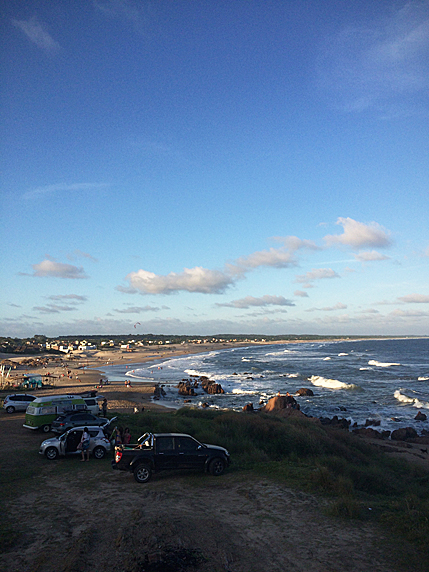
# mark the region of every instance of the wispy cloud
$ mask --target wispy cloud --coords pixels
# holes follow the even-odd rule
[[[125,314],[131,313],[134,314],[139,314],[145,312],[156,312],[160,311],[160,307],[153,307],[148,305],[143,307],[139,306],[128,307],[124,309],[115,309],[114,311],[118,313]]]
[[[67,257],[69,260],[73,261],[77,259],[82,258],[88,259],[94,262],[98,262],[98,260],[94,257],[93,256],[78,249],[75,249],[73,252],[68,254]]]
[[[85,296],[74,294],[68,294],[66,295],[51,295],[47,297],[49,300],[58,301],[66,300],[70,303],[74,303],[77,304],[85,302],[89,299]]]
[[[142,34],[147,34],[149,30],[148,25],[149,20],[148,15],[152,7],[151,7],[150,3],[142,2],[139,0],[93,0],[93,3],[96,8],[107,17],[119,19],[132,26],[134,30]]]
[[[337,224],[342,226],[344,231],[342,235],[328,235],[323,238],[328,246],[342,245],[354,248],[371,247],[387,247],[391,245],[391,240],[388,232],[382,226],[375,222],[367,224],[360,222],[348,217],[341,217],[337,219]]]
[[[343,310],[347,309],[347,305],[346,305],[342,303],[337,303],[335,306],[316,308],[317,307],[311,308],[306,310],[306,312],[320,311],[329,312],[334,311]]]
[[[45,306],[37,306],[33,307],[33,310],[37,311],[44,314],[55,314],[63,312],[73,311],[77,310],[76,306],[62,306],[51,304],[49,304]]]
[[[363,262],[381,261],[390,259],[391,258],[378,252],[373,250],[374,251],[361,252],[356,255],[355,256],[356,260]]]
[[[316,280],[337,278],[341,278],[333,269],[329,268],[321,268],[319,269],[313,269],[307,272],[303,275],[297,275],[295,281],[304,284],[312,282]]]
[[[351,24],[326,41],[324,46],[320,46],[317,69],[319,86],[329,97],[331,102],[346,111],[361,111],[372,108],[390,114],[415,112],[415,95],[423,92],[429,87],[429,3],[412,1],[398,9],[392,8],[389,14],[360,25]]]
[[[401,297],[398,298],[398,302],[399,301],[403,303],[429,303],[429,295],[426,295],[415,293]]]
[[[48,31],[46,25],[39,21],[36,17],[33,17],[28,20],[20,20],[12,19],[13,25],[22,31],[32,43],[46,52],[51,54],[60,51],[60,44],[55,40],[53,38]]]
[[[251,307],[264,307],[272,305],[277,306],[295,306],[295,303],[281,296],[265,295],[258,298],[250,296],[227,303],[216,303],[216,306],[225,307],[231,307],[236,308],[247,309]]]
[[[107,183],[74,183],[70,184],[54,184],[42,186],[31,190],[26,191],[23,195],[23,199],[34,199],[48,197],[60,193],[68,194],[80,192],[82,193],[96,191],[108,187]]]

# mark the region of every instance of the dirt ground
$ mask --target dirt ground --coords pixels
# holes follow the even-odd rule
[[[30,476],[7,503],[4,514],[20,533],[0,557],[1,570],[12,572],[117,572],[178,572],[182,571],[213,572],[309,571],[316,572],[360,572],[369,569],[373,572],[403,572],[393,561],[389,541],[378,528],[366,523],[343,521],[324,516],[322,510],[325,501],[307,494],[299,493],[272,481],[229,472],[218,478],[196,473],[166,473],[157,475],[146,485],[136,483],[131,474],[112,471],[109,459],[80,463],[75,457],[52,462],[38,455],[39,444],[47,436],[23,429],[24,413],[9,415],[0,410],[0,449],[2,453],[2,469],[7,471],[8,464],[17,466],[22,458],[28,463],[34,463],[36,477]],[[29,458],[23,454],[34,449]]]

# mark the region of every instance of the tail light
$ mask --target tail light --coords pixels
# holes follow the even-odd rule
[[[118,450],[117,452],[116,450],[115,457],[115,462],[117,463],[121,460],[122,456],[122,452]]]

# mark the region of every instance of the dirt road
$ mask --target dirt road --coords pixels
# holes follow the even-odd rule
[[[19,535],[5,541],[6,550],[0,557],[1,569],[10,572],[114,572],[190,571],[219,572],[303,571],[320,572],[360,572],[369,568],[372,572],[393,572],[401,570],[391,561],[389,544],[380,531],[368,524],[338,520],[322,515],[322,501],[313,496],[297,492],[267,479],[259,479],[230,471],[218,478],[197,473],[156,475],[147,485],[138,485],[130,474],[112,471],[109,459],[81,463],[72,458],[51,462],[38,455],[38,446],[45,436],[22,429],[23,414],[8,415],[0,411],[0,447],[2,451],[2,473],[7,475],[22,465],[22,481],[12,484],[14,494],[10,495],[3,512]]]

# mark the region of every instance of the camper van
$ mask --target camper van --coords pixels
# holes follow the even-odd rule
[[[87,406],[83,397],[79,395],[51,395],[37,398],[27,407],[24,427],[33,430],[40,429],[44,432],[50,432],[52,421],[59,415],[65,412],[72,411],[86,410]]]

